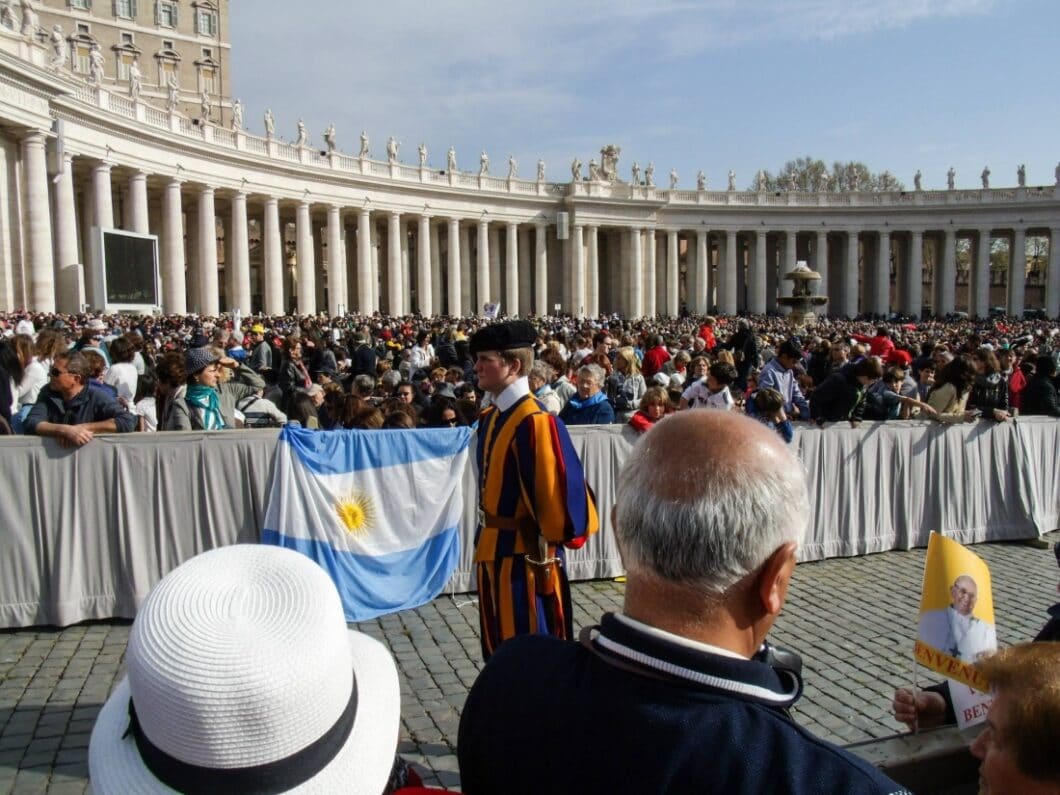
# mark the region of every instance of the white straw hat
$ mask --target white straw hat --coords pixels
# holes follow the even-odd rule
[[[325,572],[309,558],[283,548],[266,545],[237,545],[205,552],[180,566],[161,580],[142,605],[133,624],[126,653],[128,673],[107,700],[92,731],[89,753],[90,781],[96,794],[173,792],[340,792],[378,795],[384,788],[394,763],[401,714],[397,672],[389,651],[378,641],[346,627],[339,596]]]

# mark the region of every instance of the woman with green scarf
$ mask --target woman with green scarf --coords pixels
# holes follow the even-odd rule
[[[167,410],[163,430],[226,430],[240,427],[236,420],[235,405],[237,401],[251,394],[257,394],[265,385],[260,376],[234,359],[224,356],[222,350],[206,347],[190,348],[185,354],[186,384],[175,393]],[[222,367],[235,371],[231,380],[221,378]]]

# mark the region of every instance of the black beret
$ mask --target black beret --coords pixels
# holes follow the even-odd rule
[[[527,321],[511,321],[507,322],[491,324],[477,331],[470,339],[470,351],[472,355],[487,351],[503,351],[521,348],[532,348],[537,338],[537,333],[534,327]]]

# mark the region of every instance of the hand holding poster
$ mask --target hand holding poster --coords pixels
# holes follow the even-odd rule
[[[974,662],[982,655],[995,651],[997,647],[989,570],[984,561],[958,543],[934,532],[930,537],[924,575],[915,657],[919,663],[949,678],[949,690],[958,724],[962,728],[983,721],[990,701],[988,681],[974,668]]]

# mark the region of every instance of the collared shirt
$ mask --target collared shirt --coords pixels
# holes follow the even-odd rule
[[[749,658],[730,650],[680,636],[644,623],[621,613],[614,614],[616,620],[644,634],[697,651],[735,659],[749,659]]]
[[[502,391],[499,395],[493,396],[492,403],[502,412],[506,411],[512,407],[520,398],[530,393],[527,377],[520,377]]]
[[[37,426],[40,422],[68,425],[76,425],[114,419],[117,432],[121,433],[135,431],[138,422],[136,415],[124,409],[112,398],[103,391],[92,389],[86,386],[68,402],[63,400],[60,394],[45,386],[41,391],[37,401],[25,419],[23,427],[26,434],[35,434]]]

